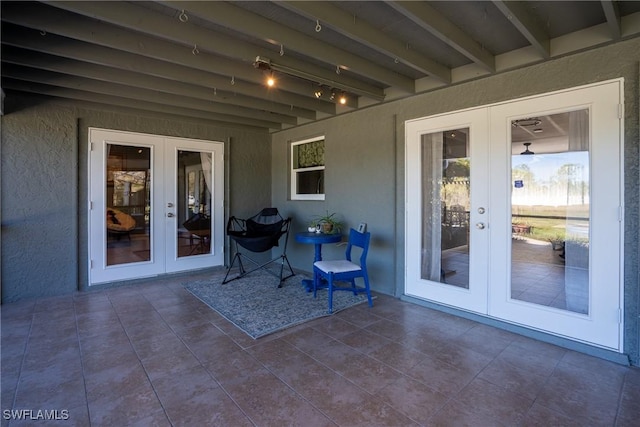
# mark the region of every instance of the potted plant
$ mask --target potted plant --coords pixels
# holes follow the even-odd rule
[[[552,248],[552,250],[557,251],[558,251],[564,248],[564,241],[565,239],[563,234],[559,233],[549,238],[548,239],[548,240],[551,244]]]
[[[512,233],[519,234],[530,234],[532,229],[531,225],[523,221],[514,220],[513,222],[512,220]]]
[[[330,214],[327,210],[325,215],[319,215],[314,217],[311,224],[315,224],[320,225],[321,232],[329,234],[334,233],[340,233],[343,226],[343,223],[339,219],[336,212]]]

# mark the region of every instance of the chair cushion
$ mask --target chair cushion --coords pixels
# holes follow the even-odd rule
[[[314,266],[324,272],[329,273],[327,272],[339,273],[355,271],[361,270],[360,266],[352,262],[345,260],[328,260],[326,261],[319,261],[314,263]]]
[[[131,216],[119,210],[112,208],[108,208],[107,211],[106,225],[108,230],[118,232],[127,232],[132,230],[136,227],[136,223],[135,219]]]

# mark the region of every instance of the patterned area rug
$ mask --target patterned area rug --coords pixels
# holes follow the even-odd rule
[[[258,271],[249,274],[243,278],[221,285],[222,277],[209,280],[202,280],[186,285],[186,289],[210,307],[219,313],[254,339],[327,315],[327,289],[319,290],[316,298],[302,286],[301,280],[310,278],[300,273],[286,280],[282,288],[277,288],[278,278],[265,272]],[[367,301],[365,293],[354,296],[351,292],[334,292],[333,303],[333,313]]]

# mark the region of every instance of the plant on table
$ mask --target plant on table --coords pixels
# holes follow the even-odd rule
[[[309,225],[314,227],[317,223],[321,226],[321,232],[329,234],[336,233],[340,233],[342,229],[343,223],[339,218],[338,214],[334,212],[330,214],[327,210],[325,215],[321,215],[315,216]]]

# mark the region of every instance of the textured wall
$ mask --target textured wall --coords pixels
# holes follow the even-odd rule
[[[196,120],[182,120],[154,115],[147,116],[128,109],[102,109],[82,108],[66,101],[55,102],[29,96],[8,96],[6,101],[7,113],[2,119],[2,302],[8,302],[26,298],[70,293],[87,287],[88,274],[87,221],[87,198],[88,190],[87,147],[88,127],[95,127],[198,139],[230,142],[225,145],[226,168],[228,192],[225,196],[231,214],[253,212],[271,203],[270,185],[271,165],[266,159],[270,158],[270,135],[265,132],[236,128],[228,128]]]
[[[624,293],[625,297],[625,352],[639,365],[639,272],[640,248],[639,244],[640,212],[639,186],[640,148],[638,128],[639,106],[638,88],[640,52],[640,38],[481,79],[395,101],[273,134],[272,175],[272,192],[275,205],[285,206],[299,220],[298,229],[303,228],[305,219],[326,209],[343,213],[351,226],[362,220],[369,223],[375,238],[371,253],[375,270],[371,280],[374,290],[402,296],[404,290],[404,121],[534,95],[620,77],[625,79],[624,155],[625,225]],[[288,201],[288,142],[322,134],[326,135],[326,202]],[[313,254],[312,249],[294,244],[299,251],[293,258],[296,267],[309,270]]]
[[[76,193],[77,189],[76,164],[77,155],[76,132],[72,112],[68,109],[49,109],[45,105],[2,116],[2,189],[2,301],[11,301],[36,295],[42,296],[73,292],[77,287],[77,241],[73,238],[77,233]],[[10,104],[11,98],[6,100],[7,110],[18,107]]]
[[[274,204],[293,218],[293,232],[306,230],[307,223],[314,215],[336,212],[344,219],[346,228],[357,227],[360,222],[367,222],[372,239],[368,260],[372,288],[393,295],[395,286],[394,280],[395,228],[395,214],[394,185],[396,178],[393,162],[396,150],[394,116],[375,116],[374,120],[368,119],[374,110],[367,110],[337,117],[333,119],[278,133],[273,136],[272,194]],[[325,201],[290,201],[288,192],[289,166],[289,140],[294,141],[317,135],[325,135]],[[288,257],[296,268],[310,271],[313,257],[314,246],[298,244],[292,235],[289,243],[293,249]],[[325,245],[322,252],[328,256],[344,256],[344,246]]]

